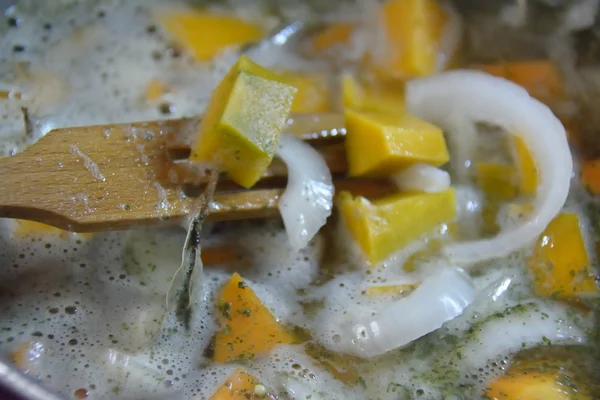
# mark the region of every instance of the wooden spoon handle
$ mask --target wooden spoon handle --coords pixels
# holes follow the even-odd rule
[[[181,185],[186,183],[203,184],[202,175],[184,166],[175,164],[168,158],[173,156],[173,149],[189,152],[189,135],[197,130],[198,119],[173,120],[60,129],[50,132],[21,154],[0,160],[0,217],[27,219],[45,223],[67,230],[80,232],[123,229],[139,224],[148,224],[167,219],[183,217],[190,212],[194,199],[184,196]],[[214,219],[231,219],[246,218],[246,214],[261,210],[260,215],[272,213],[278,192],[265,190],[244,192],[244,196],[224,193],[216,195],[215,202],[222,205],[214,210]],[[321,118],[313,116],[293,116],[288,131],[304,139],[319,143],[335,141],[344,135],[341,115],[332,114]],[[346,170],[344,150],[332,148],[325,157],[332,171],[342,173]],[[263,178],[283,177],[286,173],[284,165],[275,162]],[[245,207],[239,207],[243,200]]]

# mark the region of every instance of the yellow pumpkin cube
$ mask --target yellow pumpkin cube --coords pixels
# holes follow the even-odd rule
[[[366,294],[369,296],[392,295],[396,296],[399,295],[403,295],[407,294],[411,292],[416,288],[417,284],[402,284],[392,285],[394,284],[386,285],[371,285],[366,288]]]
[[[293,344],[294,338],[276,319],[256,295],[252,289],[247,285],[239,274],[235,273],[225,285],[220,294],[217,304],[217,317],[221,330],[215,335],[214,356],[214,361],[220,363],[244,359],[250,359],[257,355],[268,353],[274,347],[279,344]]]
[[[55,236],[65,239],[70,237],[88,239],[92,237],[94,233],[78,233],[66,231],[55,227],[34,221],[24,220],[14,220],[15,227],[14,228],[14,234],[16,237],[25,238],[32,236]]]
[[[599,292],[595,280],[595,276],[592,272],[588,255],[580,228],[578,215],[573,213],[562,213],[557,216],[548,226],[538,241],[529,262],[529,268],[533,278],[534,291],[539,296],[551,296],[559,299],[574,300],[583,295],[595,295]]]
[[[281,77],[242,56],[225,77],[213,93],[211,100],[206,110],[190,156],[190,161],[211,164],[225,171],[233,181],[246,188],[253,186],[258,180],[271,162],[277,148],[280,135],[284,127],[296,92],[295,88],[283,82]]]
[[[392,77],[403,78],[429,75],[435,72],[439,45],[443,29],[449,17],[436,0],[389,0],[381,7],[381,18],[387,44],[384,58],[377,57],[377,69],[381,72]]]
[[[404,93],[404,89],[397,84],[393,85],[362,85],[355,80],[350,74],[343,74],[341,81],[344,107],[358,110],[396,114],[403,113],[405,108]]]
[[[499,378],[493,381],[486,390],[486,395],[492,400],[572,400],[571,391],[567,388],[554,376],[541,373],[524,373],[520,374],[510,374]]]
[[[476,181],[477,185],[490,200],[505,201],[514,199],[518,193],[518,173],[514,166],[504,164],[480,162],[476,164]]]
[[[519,136],[513,135],[512,138],[515,151],[515,160],[519,170],[520,183],[519,184],[520,190],[522,194],[532,196],[537,192],[538,180],[538,171],[535,162],[524,141]]]
[[[162,27],[175,43],[184,48],[199,61],[208,61],[228,47],[260,40],[264,35],[263,29],[258,25],[245,21],[233,16],[192,10],[176,11],[168,11],[157,15],[157,19]]]
[[[362,197],[353,198],[351,194],[347,192],[339,193],[339,209],[346,226],[351,236],[358,244],[371,264],[381,261],[392,253],[434,229],[438,225],[452,220],[456,215],[456,207],[455,194],[453,188],[437,193],[404,193],[385,197],[372,202]]]
[[[577,381],[581,378],[572,374],[568,365],[558,360],[541,358],[530,360],[517,360],[511,365],[506,374],[491,381],[485,391],[485,395],[492,400],[588,400],[592,399],[582,382]]]
[[[286,71],[281,74],[283,81],[298,89],[291,107],[291,113],[318,113],[331,111],[331,93],[328,80],[325,75],[314,74]]]
[[[255,396],[256,388],[259,383],[258,379],[242,368],[238,368],[231,374],[219,388],[210,398],[210,400],[243,400],[264,397],[264,393],[262,396]]]
[[[350,176],[357,176],[385,177],[418,162],[439,166],[449,161],[449,156],[442,130],[431,124],[408,114],[394,115],[370,112],[361,112],[353,110],[345,110],[346,139],[345,143]]]
[[[347,22],[337,22],[325,28],[316,35],[312,41],[312,50],[316,53],[326,53],[336,47],[347,45],[351,38],[354,28],[354,24]]]

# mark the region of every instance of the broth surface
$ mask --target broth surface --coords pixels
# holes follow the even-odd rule
[[[240,364],[266,382],[285,380],[287,389],[271,389],[270,398],[319,399],[480,399],[488,383],[505,372],[518,349],[540,349],[534,356],[558,354],[592,395],[599,395],[597,381],[596,299],[587,299],[587,306],[534,297],[526,265],[533,246],[470,270],[479,293],[498,292],[497,296],[482,297],[457,318],[407,346],[371,360],[329,352],[321,344],[335,341],[334,332],[347,311],[368,313],[389,304],[391,296],[367,296],[364,284],[383,283],[392,269],[399,269],[415,251],[400,251],[369,274],[336,216],[300,253],[291,250],[281,221],[221,223],[205,227],[203,249],[209,256],[221,248],[232,255],[205,263],[201,307],[196,311],[193,326],[187,332],[172,314],[162,321],[170,279],[180,264],[185,232],[180,226],[87,235],[61,232],[11,220],[0,220],[0,351],[7,355],[24,348],[31,358],[23,363],[28,372],[68,398],[113,399],[208,399]],[[130,0],[66,2],[40,6],[26,1],[9,10],[0,24],[0,89],[10,94],[0,100],[0,155],[13,156],[54,128],[196,116],[204,110],[211,92],[237,57],[234,52],[218,56],[213,62],[200,64],[172,43],[153,16],[167,8],[192,6],[179,2]],[[221,365],[211,361],[211,341],[217,329],[217,293],[233,272],[239,272],[274,315],[297,333],[298,344],[281,346],[267,357]],[[501,29],[488,18],[499,10],[469,10],[464,64],[541,55],[557,58],[542,27],[523,36],[528,46],[509,36],[518,34],[509,29],[494,50],[487,41]],[[597,225],[595,201],[574,176],[564,211],[579,214],[588,254],[596,268]],[[359,20],[365,5],[343,2],[340,9],[321,10],[305,5],[291,5],[278,11],[290,17],[327,20]],[[336,74],[339,70],[327,63],[306,60],[284,49],[263,54],[257,61],[272,66]],[[468,211],[458,214],[464,233],[481,222],[476,212],[481,203],[474,185],[457,186],[459,202]],[[279,21],[262,3],[237,1],[232,12],[269,30]],[[148,84],[156,79],[170,87],[157,103],[147,101]],[[34,135],[24,135],[19,93],[25,93]],[[415,263],[424,272],[447,266],[444,259],[424,256]],[[592,82],[596,76],[593,69],[586,69],[570,85]],[[433,235],[448,241],[448,225]],[[583,157],[597,156],[589,145]],[[456,2],[460,12],[470,2]],[[228,7],[211,4],[220,11]],[[585,103],[579,111],[585,116]]]

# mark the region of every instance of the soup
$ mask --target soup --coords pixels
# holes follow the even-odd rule
[[[6,158],[18,153],[54,128],[200,116],[211,99],[211,93],[242,53],[299,89],[291,106],[292,115],[344,113],[346,143],[316,150],[287,137],[280,140],[279,156],[303,183],[317,180],[317,189],[302,198],[288,198],[282,219],[208,223],[202,228],[202,266],[187,323],[165,301],[181,261],[187,226],[166,221],[157,228],[87,234],[70,233],[35,222],[3,219],[1,223],[0,350],[21,370],[68,398],[180,399],[592,399],[599,395],[596,323],[598,288],[596,264],[598,169],[594,104],[599,73],[593,55],[597,2],[544,2],[490,5],[464,1],[441,5],[433,1],[342,2],[326,5],[315,2],[175,2],[141,1],[80,1],[46,4],[24,1],[6,10],[0,43],[2,96],[1,153]],[[342,148],[351,174],[393,189],[390,195],[337,190],[334,200],[332,181],[346,180],[346,173],[329,173],[321,155]],[[392,138],[401,151],[373,145]],[[406,132],[426,145],[411,147]],[[165,206],[158,185],[157,207]],[[298,31],[293,22],[305,21]]]

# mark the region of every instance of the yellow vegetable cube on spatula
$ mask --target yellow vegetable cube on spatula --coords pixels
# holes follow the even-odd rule
[[[214,92],[206,110],[189,159],[193,162],[210,164],[226,172],[233,181],[246,188],[252,187],[259,179],[273,159],[297,89],[286,83],[277,75],[242,56],[223,79]]]

